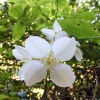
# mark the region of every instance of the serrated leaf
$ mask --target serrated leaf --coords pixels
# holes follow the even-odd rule
[[[12,38],[13,40],[20,39],[25,32],[25,27],[27,27],[23,24],[19,22],[17,23],[16,24],[13,28],[12,33]]]
[[[20,19],[23,15],[23,7],[20,3],[19,5],[17,5],[13,7],[8,11],[9,15],[16,19]]]
[[[94,28],[89,22],[81,21],[77,19],[67,19],[65,20],[58,20],[58,21],[62,28],[64,30],[70,35],[72,35],[78,38],[93,38],[99,36],[100,36],[100,34],[97,29],[96,31]]]

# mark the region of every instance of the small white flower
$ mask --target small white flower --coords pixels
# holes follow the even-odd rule
[[[59,37],[63,37],[68,36],[66,32],[64,31],[62,31],[62,29],[58,22],[57,21],[56,19],[53,25],[53,28],[54,30],[46,28],[44,28],[41,30],[43,34],[47,36],[47,37],[51,42],[55,40],[61,38]]]
[[[56,19],[53,25],[54,30],[49,29],[45,28],[44,28],[41,30],[43,34],[47,36],[47,37],[50,41],[51,47],[53,43],[53,42],[58,39],[64,37],[68,37],[68,34],[64,31],[62,31],[62,29],[58,22],[57,23]],[[83,52],[82,54],[81,50],[77,47],[81,45],[78,43],[80,42],[76,41],[76,47],[75,58],[79,61],[83,60],[82,59],[82,58]],[[62,20],[63,20],[63,19],[62,18]]]
[[[26,83],[27,86],[31,86],[32,85],[43,80],[46,76],[48,70],[50,73],[50,77],[53,82],[57,85],[61,87],[67,87],[72,85],[76,78],[72,71],[71,67],[68,65],[63,63],[63,61],[67,61],[71,59],[74,55],[76,50],[76,43],[74,38],[65,37],[58,39],[53,43],[52,48],[50,45],[47,41],[39,37],[35,36],[30,36],[25,42],[25,48],[27,48],[31,56],[35,58],[35,60],[29,60],[31,61],[24,65],[23,65],[19,71],[19,76],[20,80],[22,77],[23,79]],[[24,74],[21,73],[23,72]],[[23,74],[23,78],[22,76]]]

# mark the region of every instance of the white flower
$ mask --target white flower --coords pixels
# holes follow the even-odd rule
[[[54,30],[49,29],[45,28],[44,28],[41,30],[43,34],[47,36],[47,37],[50,41],[51,47],[53,43],[53,42],[58,39],[64,37],[68,37],[68,34],[64,31],[62,31],[62,29],[58,22],[57,23],[56,19],[53,25]],[[79,61],[83,60],[82,59],[82,58],[83,52],[82,54],[81,50],[77,47],[81,45],[78,43],[80,42],[76,41],[76,47],[75,58]],[[62,18],[62,20],[63,20],[63,19]]]
[[[76,78],[72,71],[71,67],[68,65],[63,63],[63,61],[67,61],[71,59],[74,55],[76,50],[76,43],[74,38],[65,37],[63,38],[58,39],[53,43],[52,48],[48,42],[41,38],[36,36],[30,36],[25,42],[25,48],[27,48],[31,56],[35,58],[35,60],[29,60],[31,61],[24,65],[23,65],[19,71],[19,76],[20,80],[22,77],[23,79],[26,83],[27,86],[31,86],[32,85],[43,80],[46,76],[48,70],[50,73],[50,77],[53,82],[57,85],[61,87],[67,87],[72,85]],[[23,77],[21,76],[23,75]],[[23,71],[23,74],[22,73]]]
[[[46,28],[44,28],[41,30],[43,34],[47,36],[47,37],[51,42],[55,40],[61,38],[59,37],[63,37],[68,36],[66,32],[64,31],[62,31],[62,29],[58,22],[57,21],[56,19],[53,25],[53,28],[54,30]]]

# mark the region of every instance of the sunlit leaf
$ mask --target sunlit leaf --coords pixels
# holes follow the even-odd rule
[[[72,35],[78,38],[93,38],[99,36],[100,36],[100,33],[97,31],[99,30],[97,30],[88,22],[82,21],[75,19],[68,19],[66,20],[60,20],[58,21],[61,26],[63,29],[64,30],[70,35]]]
[[[20,4],[15,6],[9,9],[11,10],[8,11],[9,15],[16,19],[20,19],[23,15],[23,6]]]
[[[59,7],[66,7],[68,5],[68,1],[66,0],[55,0],[55,4]]]
[[[85,22],[87,20],[94,20],[95,19],[95,15],[94,12],[90,12],[86,11],[88,12],[82,12],[84,13],[80,14],[83,20],[84,18]]]
[[[27,27],[23,24],[19,22],[17,23],[16,24],[13,28],[12,35],[13,40],[20,39],[25,32],[25,27]]]
[[[8,0],[8,2],[19,3],[23,2],[21,1],[23,0]]]

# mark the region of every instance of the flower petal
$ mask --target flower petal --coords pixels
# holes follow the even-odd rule
[[[43,78],[45,78],[47,73],[46,69],[45,69],[43,64],[40,63],[42,62],[35,60],[34,61],[30,61],[27,65],[24,73],[24,80],[27,86],[32,86],[34,84],[43,80]]]
[[[76,45],[79,46],[80,46],[80,44],[77,40],[76,42]]]
[[[42,58],[43,57],[50,52],[50,44],[45,40],[40,37],[36,36],[30,36],[27,40],[26,38],[25,45],[25,46],[28,50],[31,56],[37,58]]]
[[[25,58],[16,50],[18,49],[13,49],[12,52],[13,56],[17,59],[19,60],[23,60]]]
[[[33,59],[32,58],[29,53],[26,49],[27,48],[21,47],[23,46],[14,45],[16,50],[25,58],[29,59]]]
[[[58,32],[55,36],[55,40],[56,40],[63,37],[67,37],[68,35],[65,31],[62,31]]]
[[[58,32],[62,31],[62,29],[58,22],[57,21],[56,19],[53,25],[54,31],[57,32]]]
[[[76,46],[75,58],[79,61],[83,60],[82,59],[82,56],[83,54],[79,48],[77,47]]]
[[[26,61],[20,69],[18,73],[18,76],[20,80],[24,80],[24,74],[27,67],[27,64],[28,66],[31,61],[29,60],[27,61]]]
[[[50,77],[53,82],[57,85],[61,87],[68,87],[72,85],[75,80],[76,76],[74,75],[70,66],[69,65],[61,64],[61,65],[57,67],[53,67],[50,71]]]
[[[40,31],[42,31],[42,33],[48,37],[48,39],[52,40],[55,35],[55,31],[47,28],[44,28]]]
[[[74,55],[76,50],[76,43],[74,37],[71,38],[67,37],[62,37],[64,38],[57,39],[52,46],[52,50],[54,53],[55,57],[56,57],[62,60],[67,61],[71,59]]]

